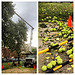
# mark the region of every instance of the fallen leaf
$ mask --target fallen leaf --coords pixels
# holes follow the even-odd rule
[[[71,65],[72,69],[74,66],[75,65]]]
[[[54,57],[51,58],[54,59]]]
[[[67,68],[67,70],[71,70],[71,68]]]
[[[49,59],[51,57],[45,57],[45,59]]]

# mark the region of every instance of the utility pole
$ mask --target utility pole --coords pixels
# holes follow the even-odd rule
[[[19,15],[15,12],[14,13],[20,18],[22,18],[20,19],[24,21],[23,22],[27,23],[31,28],[30,39],[30,44],[29,51],[32,52],[31,43],[32,45],[32,40],[33,30],[34,28],[26,21]]]

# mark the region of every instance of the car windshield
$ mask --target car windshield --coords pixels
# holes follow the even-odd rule
[[[28,58],[35,58],[35,56],[33,55],[28,55]]]

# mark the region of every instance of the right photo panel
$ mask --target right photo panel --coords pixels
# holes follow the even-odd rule
[[[74,51],[73,46],[73,39],[74,33],[73,35],[74,29],[73,30],[74,25],[73,16],[74,11],[73,13],[74,4],[71,0],[71,2],[65,2],[61,1],[63,2],[38,2],[38,72],[41,73],[73,73],[73,56],[74,54],[73,49]]]

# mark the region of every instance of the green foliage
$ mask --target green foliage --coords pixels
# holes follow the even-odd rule
[[[8,34],[10,34],[9,30],[10,26],[14,23],[9,19],[14,15],[14,7],[13,9],[14,5],[13,7],[12,2],[2,2],[2,40],[4,47],[8,45],[7,44],[9,37],[8,39]],[[11,37],[12,37],[12,36],[11,35]]]
[[[34,53],[36,56],[37,52],[37,48],[32,48],[33,55]]]
[[[24,41],[28,40],[27,39],[27,29],[26,25],[23,21],[19,20],[17,21],[19,22],[15,23],[11,20],[11,18],[14,14],[14,5],[13,7],[12,2],[2,2],[2,39],[3,47],[5,48],[6,47],[10,47],[8,48],[12,51],[16,50],[16,51],[18,55],[18,60],[19,60],[21,49],[22,45],[23,47]]]

